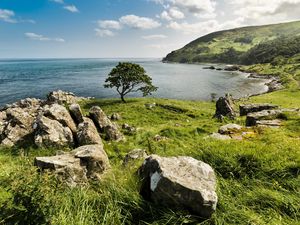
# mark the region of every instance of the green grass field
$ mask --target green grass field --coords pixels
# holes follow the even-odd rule
[[[129,224],[208,224],[212,225],[219,224],[269,224],[273,225],[286,224],[295,225],[300,223],[300,116],[294,114],[288,115],[283,127],[279,129],[256,129],[256,135],[242,141],[231,140],[227,141],[219,141],[205,138],[212,132],[216,132],[221,125],[231,121],[222,122],[212,119],[215,108],[214,103],[208,102],[171,100],[147,98],[143,99],[129,99],[127,104],[123,104],[117,99],[94,100],[81,103],[85,113],[92,105],[98,105],[109,115],[115,112],[121,113],[122,119],[119,124],[127,123],[138,128],[137,134],[126,135],[126,141],[118,143],[105,142],[105,149],[109,156],[112,168],[99,183],[91,183],[84,187],[71,189],[60,183],[50,174],[39,174],[33,164],[33,157],[43,155],[53,155],[57,149],[46,150],[40,149],[0,149],[0,224],[56,224],[73,225],[104,224],[108,225]],[[149,154],[158,154],[162,156],[176,156],[181,155],[190,156],[208,163],[215,169],[218,181],[217,191],[219,198],[217,210],[211,219],[203,221],[185,211],[175,211],[152,204],[143,200],[139,194],[140,183],[136,174],[137,168],[141,165],[142,161],[134,162],[126,167],[122,166],[122,160],[126,153],[135,148],[145,148]],[[284,90],[255,97],[235,103],[248,102],[267,102],[278,104],[283,107],[300,108],[300,91],[294,91]],[[145,108],[144,104],[153,102],[163,105],[170,105],[182,110],[178,112],[160,107],[149,110]],[[158,134],[168,139],[158,142],[154,141],[153,137]],[[238,118],[235,122],[244,125],[244,118]]]

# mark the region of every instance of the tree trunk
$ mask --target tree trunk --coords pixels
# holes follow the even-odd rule
[[[126,102],[124,98],[124,95],[121,94],[121,99],[123,103],[127,103]]]

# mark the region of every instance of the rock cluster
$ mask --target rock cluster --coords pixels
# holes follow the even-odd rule
[[[271,104],[267,103],[263,103],[261,104],[252,104],[240,105],[239,108],[240,112],[240,116],[244,116],[248,114],[249,113],[260,112],[258,111],[269,110],[278,109],[278,106],[276,105]]]

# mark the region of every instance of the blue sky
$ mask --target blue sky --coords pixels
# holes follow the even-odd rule
[[[300,20],[300,0],[177,0],[45,0],[0,0],[0,58],[32,58],[97,57],[162,57],[172,50],[179,48],[198,37],[214,31],[242,26],[273,23]]]

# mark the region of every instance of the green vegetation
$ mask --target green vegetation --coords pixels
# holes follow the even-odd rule
[[[207,62],[212,63],[223,63],[244,64],[267,63],[272,62],[272,60],[279,56],[287,57],[299,53],[300,20],[296,22],[293,22],[280,24],[260,26],[239,28],[230,30],[221,31],[209,34],[192,42],[180,49],[172,52],[165,57],[164,61],[168,62],[191,63]]]
[[[300,223],[300,138],[300,117],[296,114],[287,114],[284,126],[280,129],[257,129],[254,136],[242,141],[231,140],[227,141],[221,141],[205,138],[212,132],[216,132],[223,123],[212,119],[215,110],[214,103],[205,102],[170,100],[145,98],[147,99],[129,99],[126,105],[117,100],[93,100],[82,103],[82,107],[85,112],[93,105],[98,105],[109,115],[115,112],[120,113],[123,119],[118,124],[128,123],[139,128],[136,134],[126,135],[126,142],[114,143],[105,142],[105,148],[112,164],[112,168],[99,183],[91,183],[85,187],[71,189],[58,182],[51,174],[40,174],[33,165],[33,158],[38,155],[52,155],[57,149],[48,150],[34,149],[0,149],[0,224],[62,224],[67,225],[110,224],[212,224],[269,224],[273,225],[286,224],[294,225]],[[219,201],[216,212],[210,220],[202,221],[185,211],[175,211],[157,206],[143,200],[139,194],[140,184],[136,172],[142,161],[134,162],[126,167],[122,166],[122,160],[126,153],[135,148],[145,148],[149,154],[158,154],[164,156],[188,155],[208,163],[215,169],[218,180],[218,191]],[[242,100],[240,102],[268,102],[278,104],[284,107],[300,107],[300,91],[285,90]],[[156,102],[157,106],[150,110],[146,109],[144,103]],[[158,142],[152,138],[157,134],[168,138]],[[238,118],[235,122],[244,125],[244,118]]]
[[[115,87],[120,96],[122,101],[125,102],[124,97],[128,94],[134,92],[142,92],[143,96],[146,96],[157,90],[157,87],[152,85],[152,80],[146,73],[143,67],[137,64],[132,63],[120,62],[109,74],[107,79],[105,81],[106,84],[103,86],[106,88],[113,88]]]

